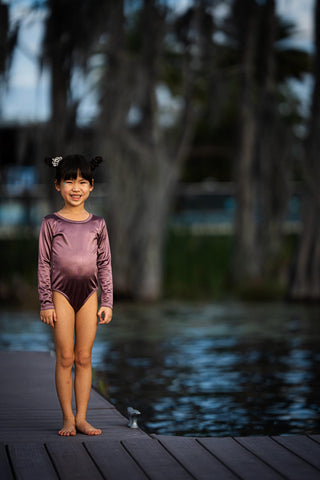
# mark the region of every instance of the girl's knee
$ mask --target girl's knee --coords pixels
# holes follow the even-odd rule
[[[83,351],[79,351],[81,352],[75,352],[75,357],[74,362],[75,360],[75,366],[78,367],[86,368],[91,367],[91,352]]]
[[[73,365],[74,361],[74,353],[72,352],[57,352],[56,357],[56,362],[62,367],[67,369],[69,368],[71,369]]]

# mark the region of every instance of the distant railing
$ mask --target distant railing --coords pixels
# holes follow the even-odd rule
[[[195,184],[180,184],[177,189],[174,201],[173,212],[170,218],[170,227],[176,231],[189,231],[193,234],[232,234],[236,209],[236,201],[234,191],[234,184],[228,182],[224,183],[218,182],[204,182]],[[37,235],[42,217],[50,212],[50,206],[48,197],[47,186],[40,184],[26,190],[21,190],[7,186],[2,188],[0,199],[0,237],[10,237],[18,235]],[[290,199],[287,213],[283,228],[286,233],[299,233],[301,229],[301,194],[299,185],[295,185]],[[97,183],[87,203],[88,208],[98,214],[103,215],[105,211],[105,205],[108,200],[108,188],[106,184]]]

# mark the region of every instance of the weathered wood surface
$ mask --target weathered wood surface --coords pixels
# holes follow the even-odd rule
[[[127,427],[127,420],[108,402],[93,390],[90,400],[88,418],[104,431],[102,436],[90,437],[79,434],[75,437],[59,437],[57,431],[60,426],[61,416],[54,385],[54,359],[45,353],[15,352],[10,353],[0,352],[0,480],[70,479],[87,480],[186,480],[190,479],[203,480],[281,480],[311,480],[320,479],[320,435],[301,435],[266,437],[213,437],[209,438],[179,437],[156,435],[150,436],[140,430],[132,430]]]
[[[0,402],[0,442],[31,442],[57,440],[58,431],[61,426],[61,412],[55,388],[54,377],[55,360],[50,354],[43,352],[0,352],[0,383],[1,387]],[[148,437],[141,429],[136,430],[127,428],[128,420],[118,412],[116,408],[94,390],[92,390],[88,410],[88,420],[103,430],[103,436],[116,439]],[[79,434],[75,437],[75,441],[89,440],[87,436]]]
[[[319,470],[312,466],[302,457],[298,456],[286,448],[280,445],[276,440],[277,437],[272,438],[268,437],[243,437],[238,440],[244,447],[260,458],[281,474],[291,480],[299,480],[306,479],[311,480],[320,478],[320,474]],[[320,447],[318,451],[318,456],[320,456]]]

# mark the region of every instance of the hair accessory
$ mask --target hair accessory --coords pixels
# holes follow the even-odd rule
[[[63,158],[62,156],[60,156],[52,158],[52,164],[55,168],[56,167],[58,166],[60,162]]]
[[[93,170],[103,161],[102,157],[98,156],[97,156],[93,158],[89,162],[91,166],[91,170]]]

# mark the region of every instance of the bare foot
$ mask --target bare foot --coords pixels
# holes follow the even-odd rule
[[[102,431],[101,430],[94,427],[89,423],[85,420],[76,420],[76,429],[80,432],[87,435],[93,436],[97,435],[101,435]]]
[[[63,422],[63,426],[59,431],[59,435],[62,436],[75,436],[76,434],[75,421],[74,419],[72,420],[66,420]]]

